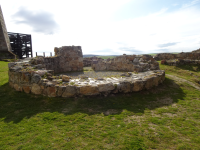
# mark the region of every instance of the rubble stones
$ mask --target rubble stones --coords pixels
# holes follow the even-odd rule
[[[174,54],[168,53],[163,53],[157,54],[155,57],[154,55],[154,59],[158,61],[159,60],[167,60],[182,59],[196,60],[200,60],[200,53],[194,52],[189,52],[185,53]]]
[[[200,60],[196,60],[184,59],[172,59],[168,60],[163,60],[161,61],[163,65],[164,64],[172,66],[184,65],[195,64],[200,65]]]
[[[41,80],[41,76],[37,74],[34,74],[31,79],[31,83],[37,83]]]
[[[111,61],[102,60],[104,61],[98,61],[97,63],[93,63],[92,65],[92,69],[96,71],[103,71],[107,70],[118,71],[132,71],[141,72],[149,70],[159,70],[159,63],[155,61],[153,57],[150,55],[137,55],[139,56],[133,55],[121,55],[123,56],[119,56],[112,59],[109,60]]]
[[[37,95],[42,93],[41,89],[39,85],[35,83],[33,83],[31,90],[32,93]]]
[[[150,56],[144,55],[146,56],[127,55],[119,56],[114,59],[110,59],[110,61],[102,61],[95,63],[93,67],[97,67],[97,69],[103,69],[114,70],[123,69],[119,71],[126,71],[122,77],[98,78],[96,79],[85,76],[77,79],[73,79],[69,76],[64,75],[54,76],[54,70],[43,69],[41,70],[34,70],[32,65],[27,67],[23,61],[15,64],[10,64],[8,73],[9,75],[9,85],[17,91],[24,91],[25,93],[40,94],[51,97],[73,97],[85,95],[87,96],[98,95],[102,95],[106,96],[109,94],[121,92],[125,93],[132,92],[137,92],[142,90],[149,89],[163,82],[165,78],[165,73],[163,70],[159,70],[159,66],[157,62]],[[30,64],[35,62],[37,66],[39,61],[46,65],[51,64],[52,59],[44,59],[45,58],[41,57],[37,60],[37,59],[28,63]],[[69,47],[69,51],[71,51],[74,56],[83,54],[79,47],[74,47],[73,52]],[[71,57],[67,57],[67,53],[61,52],[65,49],[60,49],[56,49],[56,53],[59,57],[62,53],[64,57],[68,59],[73,59]],[[72,67],[67,69],[78,69],[75,62],[75,64],[71,65]],[[78,60],[82,57],[73,57],[74,60]],[[137,64],[138,65],[134,65],[134,59]],[[54,61],[58,61],[56,56]],[[44,62],[48,60],[48,64]],[[104,67],[100,66],[104,63]],[[151,68],[156,70],[150,70]],[[146,72],[140,72],[144,70]]]
[[[65,82],[69,82],[70,78],[70,77],[66,75],[62,75],[62,81]]]

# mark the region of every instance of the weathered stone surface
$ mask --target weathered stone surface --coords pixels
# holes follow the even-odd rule
[[[146,81],[145,88],[148,89],[149,89],[153,87],[154,85],[155,87],[154,79],[155,81],[155,77],[153,76],[151,76],[144,79],[145,83]]]
[[[83,63],[84,67],[90,66],[94,63],[97,63],[99,61],[103,61],[103,59],[102,58],[94,57],[96,56],[92,57],[89,57],[83,58]],[[107,61],[109,60],[108,58]],[[80,59],[80,58],[79,57],[79,59]]]
[[[159,69],[159,63],[155,61],[153,57],[150,55],[137,55],[139,56],[133,55],[124,55],[122,56],[117,56],[116,58],[110,59],[108,62],[107,60],[97,61],[97,62],[92,64],[92,68],[96,71],[110,70],[121,71],[132,71],[141,72],[149,70],[155,70]]]
[[[41,87],[37,84],[35,83],[33,83],[31,90],[32,93],[37,95],[42,93]]]
[[[31,83],[37,83],[41,80],[41,76],[37,74],[34,74],[31,79]]]
[[[14,66],[15,65],[17,64],[15,62],[11,62],[9,63],[8,64],[8,68],[10,68]]]
[[[22,66],[14,66],[10,68],[10,71],[16,72],[21,70],[22,68]]]
[[[1,9],[1,5],[0,8],[0,60],[5,59],[14,59],[15,57],[11,51],[12,49],[10,43],[10,42],[7,32],[6,25],[4,20],[3,13]]]
[[[37,70],[39,71],[35,71],[35,73],[41,76],[45,75],[46,73],[47,75],[47,71],[45,70]]]
[[[66,86],[65,90],[62,95],[62,97],[72,97],[76,95],[77,93],[78,95],[77,91],[77,87],[75,86]]]
[[[65,82],[69,82],[70,78],[70,77],[66,75],[62,75],[62,81]]]
[[[14,84],[14,89],[17,91],[21,91],[20,88],[21,87],[17,84]]]
[[[103,92],[110,91],[115,89],[115,86],[111,83],[105,83],[103,84],[99,84],[98,86],[99,92]]]
[[[59,86],[57,89],[57,96],[60,96],[58,97],[62,96],[62,95],[66,88],[66,86]]]
[[[133,84],[133,89],[132,90],[136,92],[139,91],[143,90],[144,88],[144,82],[141,80],[135,80],[131,83]]]
[[[85,95],[98,95],[99,93],[98,87],[96,86],[84,86],[80,87],[80,94]]]
[[[121,81],[119,85],[120,87],[120,91],[125,93],[132,92],[132,90],[130,81],[122,81],[122,83]]]
[[[48,97],[56,97],[56,87],[52,86],[54,87],[47,87],[47,93]]]
[[[28,72],[22,72],[21,78],[21,82],[24,83],[25,83],[29,84],[31,80],[31,74]]]
[[[24,86],[22,87],[24,92],[28,94],[29,94],[31,90],[30,86]]]

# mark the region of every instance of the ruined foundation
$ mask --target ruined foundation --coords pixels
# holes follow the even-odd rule
[[[47,58],[41,57],[34,58],[28,61],[24,60],[20,62],[14,62],[8,64],[9,68],[9,85],[17,91],[19,91],[27,93],[31,93],[39,95],[41,94],[50,97],[73,97],[86,95],[87,96],[98,95],[102,95],[107,96],[108,94],[121,92],[125,93],[132,92],[136,92],[147,89],[151,89],[152,87],[157,86],[165,80],[165,72],[162,70],[150,70],[143,72],[127,72],[122,75],[122,77],[117,78],[115,77],[94,79],[96,78],[89,78],[85,76],[77,79],[73,79],[69,76],[65,75],[55,75],[55,73],[63,72],[68,71],[79,71],[83,70],[83,63],[82,52],[81,47],[70,46],[66,47],[55,48],[55,52],[56,56]],[[156,67],[159,68],[156,62]],[[150,67],[152,65],[147,65]]]

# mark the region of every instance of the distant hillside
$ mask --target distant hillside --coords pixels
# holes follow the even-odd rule
[[[94,57],[92,56],[98,57],[103,59],[107,59],[110,58],[110,59],[114,58],[118,56],[121,56],[119,55],[100,55],[90,54],[86,54],[82,56],[84,57],[82,58],[90,57]],[[146,54],[148,55],[155,56],[156,54],[160,54],[158,53],[149,53],[151,54]],[[179,52],[174,52],[171,54],[177,54],[181,52]],[[143,55],[145,54],[141,54],[139,55]],[[127,53],[127,55],[128,55],[128,54]]]
[[[105,59],[117,57],[115,56],[120,56],[118,55],[98,55],[90,54],[86,54],[82,56],[84,57],[83,58],[89,57],[93,57],[93,56]]]
[[[83,55],[83,58],[87,57],[91,57],[96,56],[96,57],[101,55],[88,54],[84,54],[86,55]]]

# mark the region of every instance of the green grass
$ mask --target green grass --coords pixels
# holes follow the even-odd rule
[[[117,57],[115,56],[96,56],[99,58],[106,59],[110,58],[111,59]]]
[[[164,65],[160,64],[160,69],[165,71],[167,74],[176,75],[176,76],[190,81],[194,83],[198,86],[200,86],[200,65],[186,65],[172,66]],[[160,61],[158,62],[160,63]]]
[[[134,149],[138,150],[149,149],[199,149],[200,145],[200,92],[189,85],[184,83],[178,83],[167,77],[164,83],[148,91],[144,91],[135,93],[123,94],[117,94],[116,96],[102,97],[63,98],[50,98],[43,96],[38,96],[15,91],[8,86],[8,70],[6,62],[0,62],[0,150],[11,149],[15,149],[19,150],[24,149],[71,149],[128,149],[126,150]],[[179,71],[185,71],[181,67]],[[177,73],[171,69],[170,72]]]

